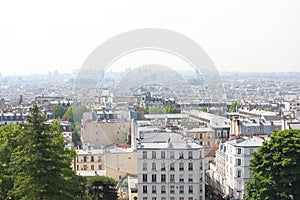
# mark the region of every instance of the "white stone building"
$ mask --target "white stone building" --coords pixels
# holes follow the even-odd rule
[[[221,143],[220,145],[219,143],[219,148],[216,152],[215,169],[216,170],[215,174],[215,183],[216,181],[215,189],[223,196],[226,192],[225,193],[226,183],[226,152],[226,143]],[[212,178],[214,178],[213,176]]]
[[[300,110],[300,99],[296,99],[298,100],[294,100],[289,102],[285,102],[285,110],[288,111],[295,111]]]
[[[145,200],[205,200],[204,177],[204,160],[203,162],[204,152],[203,147],[192,140],[176,133],[164,132],[153,132],[151,133],[145,133],[142,141],[137,144],[138,162],[138,199]]]
[[[226,161],[225,165],[226,169],[226,189],[225,194],[228,194],[231,198],[236,199],[242,199],[245,195],[246,182],[252,179],[252,175],[249,169],[250,161],[253,157],[252,153],[257,151],[259,146],[261,146],[264,140],[260,138],[256,137],[252,138],[247,138],[246,137],[242,138],[236,139],[226,142],[224,148],[226,148],[225,152],[226,156]],[[217,166],[222,166],[223,160],[217,160]]]

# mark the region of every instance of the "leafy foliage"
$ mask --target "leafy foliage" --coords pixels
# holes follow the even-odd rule
[[[164,114],[177,113],[181,113],[181,109],[176,107],[168,106],[167,106],[163,108],[153,107],[149,107],[144,109],[144,114]]]
[[[254,153],[254,158],[250,162],[250,169],[253,175],[253,179],[247,184],[247,194],[246,199],[250,200],[259,199],[290,199],[290,195],[295,199],[300,199],[300,130],[283,130],[281,131],[275,131],[272,135],[270,141],[264,143],[259,149],[257,153]]]
[[[117,182],[113,179],[108,177],[102,176],[94,176],[96,177],[92,177],[88,180],[88,184],[89,192],[90,194],[97,197],[98,200],[116,200],[117,198],[117,193],[115,188],[117,184]]]
[[[54,115],[55,118],[62,118],[67,110],[68,109],[61,105],[54,105],[52,108]]]
[[[83,113],[88,109],[84,106],[70,106],[64,115],[64,116],[68,118],[71,123],[80,122],[81,118],[82,120]]]
[[[0,144],[1,154],[5,151],[9,153],[5,156],[0,158],[1,164],[6,163],[0,167],[3,172],[3,177],[0,182],[1,192],[1,199],[62,199],[82,199],[85,195],[85,180],[75,174],[70,166],[72,160],[75,156],[76,152],[64,148],[65,145],[61,127],[59,121],[55,121],[50,124],[46,124],[46,117],[35,105],[31,110],[31,114],[27,119],[28,123],[1,128],[1,140],[4,142]]]
[[[229,108],[228,112],[237,112],[238,110],[239,107],[240,109],[241,105],[241,104],[237,102],[232,102],[231,106]]]
[[[20,134],[21,131],[20,126],[11,125],[7,125],[0,128],[0,199],[4,199],[8,198],[8,193],[13,187],[13,181],[12,174],[9,170],[9,168],[11,160],[11,155],[15,148],[17,148],[18,144],[16,140],[16,136]]]
[[[83,116],[83,113],[88,109],[84,106],[70,106],[64,115],[66,117],[67,117],[71,124],[72,132],[72,141],[74,144],[74,146],[79,146],[81,145],[80,134],[80,126],[81,122],[80,122]]]

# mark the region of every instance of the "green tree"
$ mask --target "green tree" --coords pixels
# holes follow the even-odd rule
[[[250,169],[253,175],[253,179],[247,183],[247,192],[246,200],[267,199],[290,199],[290,196],[293,196],[293,199],[300,199],[300,130],[283,130],[281,131],[275,131],[271,136],[270,141],[264,143],[254,155],[253,159],[250,162]]]
[[[54,105],[52,108],[54,115],[55,118],[62,118],[67,110],[64,106],[60,105]]]
[[[72,123],[76,122],[80,122],[81,118],[82,120],[83,114],[87,109],[85,106],[69,106],[64,116],[66,116],[69,120]]]
[[[96,177],[92,177],[88,180],[88,184],[89,192],[90,194],[97,197],[98,200],[116,200],[117,198],[117,194],[116,187],[117,183],[114,179],[104,176],[94,176]]]
[[[237,102],[232,102],[231,106],[229,108],[228,112],[237,112],[238,110],[239,107],[240,109],[241,105],[241,104]]]
[[[181,109],[176,107],[168,106],[167,106],[163,108],[155,107],[150,107],[144,108],[144,114],[166,114],[177,113],[181,113]]]
[[[12,125],[7,125],[0,128],[0,199],[9,199],[9,197],[8,193],[13,187],[13,180],[12,175],[9,169],[11,159],[11,155],[15,148],[17,148],[18,144],[16,140],[16,136],[20,134],[21,131],[20,126]]]
[[[170,106],[166,106],[164,109],[165,113],[170,113],[174,114],[177,113],[181,113],[181,109],[179,108]]]
[[[76,154],[75,151],[71,150],[65,149],[65,144],[62,133],[62,128],[58,120],[54,120],[51,124],[46,123],[47,118],[44,113],[42,113],[36,105],[30,110],[31,114],[27,118],[27,123],[22,125],[22,130],[16,137],[16,142],[18,145],[14,150],[11,155],[9,166],[9,170],[12,175],[13,183],[13,189],[9,190],[9,195],[14,199],[37,199],[41,200],[48,199],[79,199],[84,196],[84,187],[82,187],[83,182],[73,171],[70,166]]]
[[[208,107],[202,107],[204,108],[200,108],[200,111],[204,112],[208,112],[209,111]]]
[[[74,146],[79,146],[81,145],[80,134],[81,124],[81,120],[83,116],[83,113],[88,109],[84,106],[70,106],[67,110],[64,116],[67,117],[71,124],[72,134],[72,141],[74,144]]]

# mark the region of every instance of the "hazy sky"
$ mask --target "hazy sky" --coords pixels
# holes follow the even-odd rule
[[[143,1],[139,0],[79,1],[28,1],[1,1],[0,6],[0,71],[1,75],[12,74],[45,73],[55,70],[67,72],[80,67],[92,50],[111,37],[120,33],[134,29],[143,28],[160,28],[169,29],[184,34],[201,45],[211,58],[219,70],[226,71],[300,71],[300,1],[264,1],[260,0],[244,1],[234,1],[230,0],[224,1],[191,1],[159,0]]]

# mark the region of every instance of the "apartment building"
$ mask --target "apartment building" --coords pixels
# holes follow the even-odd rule
[[[288,101],[290,102],[285,102],[285,110],[288,111],[295,111],[300,110],[300,99],[296,99],[298,100]]]
[[[251,180],[252,176],[249,168],[250,164],[250,161],[253,157],[252,153],[257,151],[259,146],[261,146],[264,140],[260,138],[256,137],[250,138],[244,137],[231,140],[224,143],[219,144],[219,148],[216,152],[216,159],[215,164],[211,162],[211,165],[215,165],[209,170],[213,171],[210,174],[211,183],[213,183],[214,188],[221,196],[239,200],[244,198],[245,194],[246,185],[247,181]]]
[[[144,200],[200,200],[205,199],[204,178],[204,151],[202,146],[179,134],[175,133],[156,133],[148,133],[144,135],[149,139],[137,143],[138,165],[138,198]]]
[[[79,149],[81,150],[76,150],[77,154],[77,156],[74,160],[74,166],[73,166],[75,170],[77,175],[88,177],[100,175],[106,175],[104,162],[105,164],[104,158],[104,154],[103,149]]]
[[[198,128],[194,128],[186,131],[185,134],[187,137],[191,137],[197,140],[199,140],[200,144],[201,145],[208,146],[212,146],[216,144],[214,130],[210,128],[204,127],[200,127]]]

